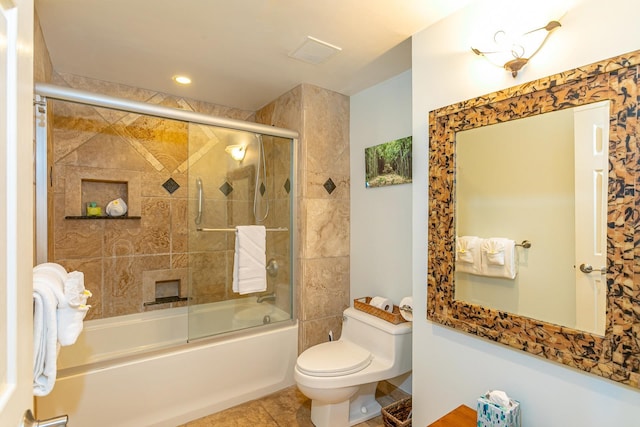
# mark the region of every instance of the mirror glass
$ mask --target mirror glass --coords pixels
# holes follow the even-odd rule
[[[604,336],[606,319],[606,229],[608,148],[610,104],[609,100],[457,132],[455,139],[455,218],[456,224],[455,299]]]

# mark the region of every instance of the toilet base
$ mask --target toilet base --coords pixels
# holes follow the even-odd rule
[[[381,405],[375,400],[375,394],[378,382],[374,382],[368,384],[362,385],[357,393],[350,399],[349,412],[349,426],[352,426],[378,416],[381,414]]]
[[[342,426],[346,427],[349,415],[349,400],[337,403],[330,404],[328,403],[315,400],[312,400],[311,413],[311,420],[315,427],[330,427],[334,426],[337,427]]]
[[[352,426],[380,415],[381,411],[381,406],[375,399],[375,394],[377,382],[361,385],[357,392],[349,399],[336,403],[328,403],[318,400],[312,399],[311,412],[311,420],[315,427],[343,427]]]

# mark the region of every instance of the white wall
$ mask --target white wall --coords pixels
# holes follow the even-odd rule
[[[562,19],[563,25],[550,39],[543,49],[515,80],[506,72],[488,65],[469,51],[472,28],[488,9],[489,1],[474,3],[413,37],[413,135],[414,141],[413,198],[413,294],[414,298],[413,383],[414,425],[425,426],[460,404],[475,406],[477,396],[489,389],[504,389],[522,402],[524,426],[530,427],[579,426],[640,426],[640,391],[482,339],[437,325],[426,320],[426,283],[428,116],[430,110],[554,73],[573,68],[640,48],[640,30],[637,0],[620,0],[614,3],[597,0],[583,0]]]
[[[352,299],[367,296],[386,296],[399,305],[402,298],[412,294],[411,278],[412,184],[405,184],[365,189],[365,171],[364,148],[412,135],[411,70],[399,75],[350,97],[350,173],[351,179],[350,294]],[[403,375],[390,381],[408,393],[412,392],[412,375]]]
[[[351,213],[350,288],[351,298],[380,295],[391,298],[397,305],[404,296],[411,295],[411,240],[412,214],[411,210],[412,184],[405,184],[374,188],[365,188],[365,171],[364,150],[368,147],[411,135],[412,129],[411,100],[411,70],[350,97]]]

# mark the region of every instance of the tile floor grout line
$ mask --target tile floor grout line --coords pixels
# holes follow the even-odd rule
[[[310,417],[311,401],[299,391],[296,385],[293,385],[265,396],[195,420],[185,423],[180,427],[209,427],[213,426],[228,427],[259,427],[264,426],[291,427],[313,427]],[[383,407],[410,395],[386,381],[381,381],[376,391],[376,400]],[[358,424],[353,427],[384,427],[383,416],[379,415],[369,420]]]

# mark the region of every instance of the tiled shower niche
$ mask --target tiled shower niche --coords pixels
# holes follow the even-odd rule
[[[101,208],[102,216],[106,216],[106,206],[111,200],[122,199],[126,203],[128,208],[129,203],[128,198],[128,186],[127,182],[117,181],[106,181],[87,179],[81,180],[81,215],[87,215],[84,211],[89,204],[94,203]]]

